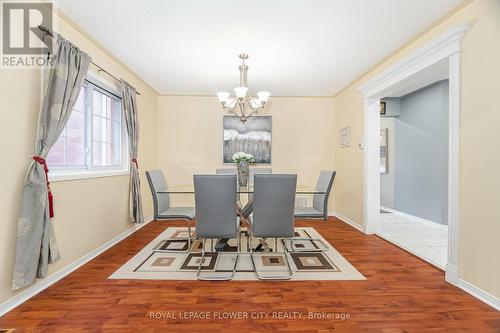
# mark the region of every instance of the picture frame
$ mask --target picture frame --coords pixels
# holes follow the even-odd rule
[[[380,104],[380,114],[381,116],[385,116],[386,114],[386,103],[385,101],[381,101]]]
[[[389,160],[388,143],[388,129],[383,127],[380,131],[380,174],[386,174],[390,171],[388,169],[389,165],[388,158]]]
[[[341,149],[342,148],[351,146],[351,127],[345,127],[340,130],[340,140],[339,140]]]
[[[271,164],[272,158],[272,117],[267,115],[263,116],[254,116],[249,118],[246,122],[242,123],[238,117],[231,115],[223,115],[223,164],[233,163],[232,158],[233,154],[240,151],[253,155],[257,164]]]

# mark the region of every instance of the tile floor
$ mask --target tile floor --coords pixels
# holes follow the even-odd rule
[[[426,223],[403,216],[396,213],[380,213],[381,225],[381,229],[379,235],[380,236],[412,253],[433,264],[445,270],[447,258],[448,227],[430,222]]]

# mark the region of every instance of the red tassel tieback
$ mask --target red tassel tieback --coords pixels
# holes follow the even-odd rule
[[[33,156],[33,160],[42,165],[44,169],[45,174],[48,193],[49,210],[49,214],[50,218],[54,218],[54,213],[53,196],[50,188],[50,184],[48,178],[48,172],[49,170],[45,159],[38,156]]]
[[[138,163],[137,159],[134,158],[131,160],[134,164],[135,162],[135,164],[138,170],[139,166],[138,168]]]

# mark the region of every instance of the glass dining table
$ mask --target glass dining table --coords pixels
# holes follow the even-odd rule
[[[238,186],[237,191],[238,196],[242,194],[247,194],[248,196],[247,200],[244,205],[241,205],[241,212],[247,216],[251,214],[253,210],[253,200],[254,186],[250,185],[246,186]],[[195,190],[193,185],[188,185],[186,186],[179,186],[171,187],[166,190],[162,191],[156,192],[160,194],[185,195],[195,195]],[[301,186],[296,187],[296,195],[300,196],[313,195],[323,195],[327,193],[323,190],[317,189],[315,187]],[[243,203],[243,201],[239,200],[238,201]]]
[[[163,191],[159,191],[156,193],[173,194],[195,194],[194,186],[176,186]],[[301,186],[296,188],[296,194],[308,195],[314,195],[314,194],[318,195],[325,194],[325,191],[317,189],[313,187],[305,187]],[[254,194],[254,186],[240,186],[236,189],[238,194]]]
[[[241,203],[239,213],[241,217],[248,218],[252,214],[253,210],[253,198],[254,188],[251,184],[247,186],[238,186],[237,191],[238,195],[243,194],[248,194],[247,200],[244,205],[242,200],[237,199]],[[187,195],[195,195],[194,185],[189,186],[183,186],[171,187],[166,190],[157,192],[158,194]],[[311,195],[323,195],[327,192],[317,189],[313,187],[301,186],[296,187],[296,195],[302,196]],[[223,249],[227,246],[228,239],[219,239],[215,248],[218,249]],[[263,244],[263,242],[256,247],[255,251],[259,251]]]

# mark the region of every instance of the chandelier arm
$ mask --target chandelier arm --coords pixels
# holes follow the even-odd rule
[[[234,107],[232,107],[232,108],[226,105],[222,104],[222,106],[224,110],[233,111],[234,109]]]
[[[252,112],[253,113],[263,108],[261,107],[263,106],[258,106],[254,108],[252,105],[252,98],[251,96],[247,96],[245,99],[245,100],[247,104],[250,108]]]
[[[258,108],[254,110],[245,118],[249,118],[253,116],[257,111],[261,109],[262,108]]]
[[[248,106],[249,107],[251,111],[249,117],[258,111],[263,109],[263,107],[262,105],[258,105],[255,107],[252,106],[252,100],[250,97],[250,99],[246,101]]]
[[[236,107],[236,103],[235,106],[231,108],[232,107],[224,106],[223,104],[223,109],[229,111],[231,113],[235,113],[234,111]]]
[[[238,104],[240,109],[240,113],[242,117],[246,117],[244,103],[244,101],[239,101]]]
[[[256,110],[258,111],[264,108],[264,106],[263,104],[259,105],[258,106],[254,108],[252,105],[253,98],[252,94],[250,90],[250,88],[248,88],[248,95],[246,96],[248,99],[247,103],[250,107],[253,110],[251,111]],[[258,97],[257,98],[258,100]],[[260,100],[259,101],[260,103]]]

